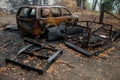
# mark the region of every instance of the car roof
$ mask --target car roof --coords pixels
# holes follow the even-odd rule
[[[57,6],[53,5],[39,5],[35,6],[22,6],[25,7],[38,8],[49,8],[56,7],[60,7],[67,8],[65,6],[61,6],[55,5]]]

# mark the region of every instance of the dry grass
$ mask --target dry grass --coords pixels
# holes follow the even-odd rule
[[[0,16],[4,16],[8,14],[7,13],[2,11],[0,11]]]

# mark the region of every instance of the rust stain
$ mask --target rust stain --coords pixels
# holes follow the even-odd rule
[[[38,24],[37,20],[34,25],[34,30],[33,34],[36,36],[42,33],[42,32],[38,25]]]
[[[65,17],[61,16],[62,17],[54,17],[50,16],[49,18],[43,19],[41,20],[48,25],[48,24],[50,25],[45,27],[53,26],[57,26],[61,24],[62,23],[68,23],[69,22],[68,17],[63,16]]]

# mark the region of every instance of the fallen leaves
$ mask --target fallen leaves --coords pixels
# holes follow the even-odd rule
[[[105,51],[98,56],[98,58],[104,57],[108,58],[110,53],[111,55],[112,53],[115,49],[114,47],[111,48]]]
[[[17,80],[25,80],[25,78],[20,78]]]
[[[42,69],[43,68],[41,64],[41,62],[39,62],[35,67],[35,68],[40,69]]]
[[[57,63],[60,64],[64,64],[70,68],[76,68],[74,66],[70,65],[71,64],[67,62],[62,60],[57,60],[56,64]]]
[[[27,59],[30,61],[32,61],[36,59],[36,57],[32,57],[30,55]]]
[[[28,63],[30,61],[28,60],[23,60],[23,63]]]
[[[0,11],[0,16],[4,16],[8,14],[7,13],[2,11]]]
[[[6,72],[8,68],[6,67],[2,67],[1,69],[0,67],[0,72]]]

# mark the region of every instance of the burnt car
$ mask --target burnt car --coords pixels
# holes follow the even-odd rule
[[[47,28],[48,29],[50,27],[57,27],[55,26],[59,27],[59,25],[63,23],[67,24],[65,23],[70,23],[74,24],[78,21],[78,17],[73,15],[70,10],[63,6],[28,6],[26,7],[21,7],[18,11],[16,15],[17,22],[17,26],[19,31],[21,35],[28,34],[30,34],[36,36],[43,36],[41,35],[45,34]],[[59,29],[54,29],[57,30]]]

